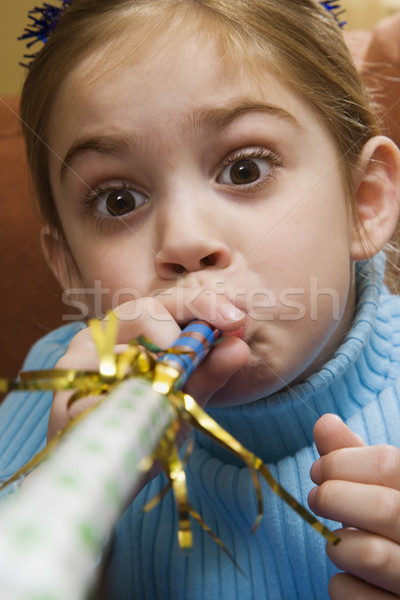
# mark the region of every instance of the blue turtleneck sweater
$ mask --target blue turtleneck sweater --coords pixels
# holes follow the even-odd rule
[[[250,533],[257,514],[250,472],[235,458],[196,430],[194,434],[195,445],[186,469],[190,501],[206,522],[224,543],[240,566],[242,573],[198,525],[193,522],[194,546],[189,556],[182,556],[178,548],[176,512],[171,492],[149,513],[142,513],[142,506],[163,488],[166,482],[164,475],[157,476],[140,494],[119,520],[110,547],[105,582],[110,600],[158,599],[163,600],[328,600],[328,583],[336,569],[325,555],[325,540],[286,505],[261,481],[265,514],[257,531]],[[387,443],[400,446],[400,381],[398,376],[400,359],[400,299],[389,294],[383,283],[384,259],[378,255],[373,274],[368,263],[358,265],[357,280],[358,305],[353,325],[343,344],[321,370],[302,383],[254,403],[229,408],[207,409],[211,416],[252,451],[261,457],[281,484],[306,507],[308,493],[313,485],[309,476],[310,467],[318,457],[312,434],[314,424],[321,415],[328,412],[337,414],[369,444]],[[9,394],[0,409],[0,478],[11,474],[45,443],[48,415],[51,403],[51,394]],[[85,325],[77,322],[51,333],[36,344],[27,359],[24,369],[51,368],[64,352],[72,336]],[[340,524],[328,522],[328,527],[335,528]]]

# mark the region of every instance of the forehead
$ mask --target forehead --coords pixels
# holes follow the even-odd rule
[[[170,28],[160,33],[153,44],[147,39],[136,40],[132,43],[132,31],[128,28],[123,35],[104,44],[79,62],[70,72],[59,89],[53,113],[52,126],[70,113],[82,110],[94,120],[104,116],[104,112],[112,113],[114,106],[131,114],[133,106],[138,115],[147,120],[151,115],[153,102],[170,109],[172,103],[175,109],[193,104],[193,118],[201,119],[203,110],[194,108],[205,105],[219,107],[234,102],[234,98],[251,97],[253,102],[260,98],[270,97],[275,106],[285,106],[299,109],[299,105],[305,106],[306,102],[278,77],[269,63],[254,52],[244,54],[240,48],[234,48],[227,52],[224,42],[219,35],[213,35],[192,25],[188,28],[179,30],[178,39]]]
[[[222,80],[226,79],[239,81],[252,78],[257,81],[262,70],[269,66],[247,44],[244,52],[242,45],[221,28],[212,31],[204,29],[196,20],[191,20],[178,27],[172,21],[168,26],[152,31],[148,23],[126,25],[118,37],[114,36],[97,45],[94,50],[77,62],[62,83],[58,95],[59,100],[67,93],[76,98],[86,94],[98,83],[103,84],[115,80],[128,71],[132,73],[136,71],[146,78],[146,86],[152,83],[152,75],[157,74],[158,65],[165,72],[169,74],[172,82],[177,61],[183,65],[185,57],[189,56],[193,61],[193,69],[200,67],[215,71]]]

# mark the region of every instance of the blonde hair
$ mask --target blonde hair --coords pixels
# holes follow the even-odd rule
[[[140,37],[156,38],[157,32],[187,20],[195,23],[220,43],[225,57],[259,67],[261,58],[284,81],[293,86],[311,103],[330,129],[347,174],[356,162],[363,146],[369,138],[380,132],[363,84],[354,65],[340,30],[332,15],[314,0],[73,0],[48,42],[39,53],[31,66],[22,92],[21,111],[29,163],[42,214],[48,223],[62,232],[51,190],[48,172],[48,129],[58,90],[64,79],[77,63],[107,42],[118,43],[121,32],[129,26],[136,34],[135,47],[140,47]]]

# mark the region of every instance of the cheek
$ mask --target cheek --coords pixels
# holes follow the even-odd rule
[[[290,256],[298,269],[299,265],[319,270],[324,264],[328,267],[331,261],[348,261],[350,256],[349,210],[347,201],[343,193],[338,186],[337,177],[332,177],[332,180],[327,180],[310,191],[306,188],[304,192],[299,192],[278,221],[275,227],[271,228],[271,233],[278,239],[285,240],[284,251],[286,256]]]
[[[325,190],[316,189],[314,194],[305,196],[299,201],[295,200],[286,204],[286,208],[280,216],[275,215],[267,221],[269,225],[267,231],[256,231],[256,226],[251,233],[253,244],[248,254],[250,268],[257,272],[261,284],[271,290],[275,298],[280,300],[279,312],[287,313],[289,321],[291,314],[302,314],[311,317],[317,313],[319,317],[331,315],[336,319],[342,314],[348,295],[351,273],[349,225],[345,198],[321,193]]]
[[[107,310],[114,309],[122,303],[140,298],[148,295],[152,292],[150,277],[151,269],[150,260],[148,254],[141,253],[140,258],[136,250],[130,246],[127,250],[122,243],[114,245],[98,242],[94,242],[74,248],[79,275],[83,293],[90,314],[99,317],[103,316]]]

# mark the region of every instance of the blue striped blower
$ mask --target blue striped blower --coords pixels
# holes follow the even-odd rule
[[[214,343],[218,340],[221,335],[221,331],[200,320],[194,320],[185,327],[177,339],[157,361],[155,368],[153,384],[153,388],[160,393],[167,394],[174,390],[178,390],[182,388],[193,372],[211,349]]]

